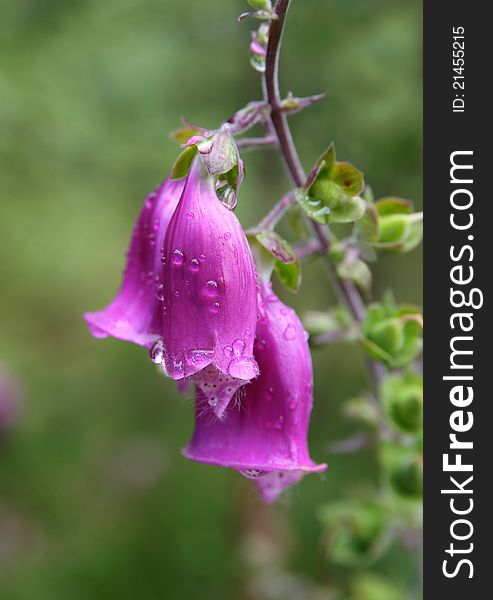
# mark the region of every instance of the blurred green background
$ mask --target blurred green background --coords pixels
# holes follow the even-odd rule
[[[358,348],[340,344],[315,352],[316,397],[311,430],[312,457],[330,464],[325,477],[309,476],[272,509],[260,506],[252,485],[233,472],[188,462],[178,452],[192,434],[193,403],[178,396],[172,383],[161,378],[141,348],[113,340],[96,341],[87,332],[81,312],[103,307],[116,293],[132,226],[144,196],[165,176],[178,150],[166,135],[179,125],[180,115],[213,128],[249,101],[260,97],[259,77],[248,65],[249,32],[258,22],[235,23],[235,17],[249,7],[241,0],[17,0],[0,2],[0,363],[17,378],[24,391],[24,404],[13,427],[0,441],[0,596],[1,600],[170,599],[322,600],[352,574],[327,563],[323,550],[323,531],[316,512],[327,500],[344,498],[354,489],[372,489],[379,470],[372,450],[348,456],[331,456],[328,444],[355,430],[340,414],[340,403],[366,387],[364,365]],[[289,17],[281,64],[281,86],[299,95],[328,91],[327,99],[290,120],[306,169],[331,139],[336,141],[339,156],[362,169],[377,196],[391,194],[411,198],[421,207],[421,6],[417,0],[297,0]],[[288,182],[273,150],[245,154],[247,174],[236,214],[249,227],[287,190]],[[406,255],[381,257],[375,271],[375,297],[391,286],[398,300],[421,303],[421,249]],[[308,264],[300,294],[283,296],[299,310],[325,308],[333,298],[316,264]],[[398,549],[382,559],[374,569],[404,591],[411,576],[407,557]]]

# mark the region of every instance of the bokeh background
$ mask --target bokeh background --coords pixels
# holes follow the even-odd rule
[[[192,434],[193,403],[178,396],[173,385],[159,375],[141,348],[113,340],[96,341],[87,332],[81,313],[103,307],[117,291],[129,236],[143,197],[165,176],[178,150],[166,134],[179,125],[180,115],[213,128],[249,101],[260,97],[259,77],[248,65],[249,30],[258,23],[234,21],[248,6],[241,0],[15,0],[0,0],[0,373],[16,393],[0,393],[14,399],[0,436],[0,596],[1,600],[174,599],[322,600],[332,598],[332,592],[352,575],[347,568],[331,565],[324,556],[324,531],[317,512],[327,501],[344,499],[355,488],[372,490],[379,472],[372,449],[352,455],[332,456],[329,444],[352,433],[355,426],[340,415],[341,402],[366,388],[365,370],[359,349],[343,343],[315,351],[316,399],[310,438],[313,458],[330,463],[325,477],[309,476],[275,507],[261,507],[252,485],[234,472],[187,462],[178,452]],[[330,140],[336,140],[338,155],[363,170],[376,195],[396,194],[421,203],[421,7],[418,0],[297,0],[289,17],[281,64],[281,86],[301,96],[327,90],[328,99],[290,119],[301,156],[307,169]],[[245,154],[247,173],[237,212],[244,226],[252,226],[289,185],[274,151]],[[421,253],[419,249],[403,256],[382,256],[375,268],[375,298],[392,286],[398,301],[421,302]],[[299,310],[324,309],[334,300],[316,264],[308,264],[300,294],[283,296]],[[408,590],[415,575],[403,550],[395,548],[372,569],[401,590]]]

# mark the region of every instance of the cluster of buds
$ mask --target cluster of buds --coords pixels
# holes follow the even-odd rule
[[[205,131],[188,139],[171,173],[157,190],[147,197],[134,228],[122,284],[116,297],[105,309],[84,315],[90,331],[97,338],[110,336],[146,347],[153,362],[159,365],[164,375],[176,381],[182,393],[194,386],[196,402],[196,424],[193,438],[184,451],[185,456],[195,461],[232,468],[255,481],[263,499],[273,501],[286,488],[299,480],[305,473],[323,471],[327,466],[314,464],[308,453],[307,438],[312,402],[312,367],[306,332],[294,310],[284,305],[273,292],[269,275],[256,268],[247,238],[233,210],[243,174],[243,165],[233,138],[223,131],[210,133]]]

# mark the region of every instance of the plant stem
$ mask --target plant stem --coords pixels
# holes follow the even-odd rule
[[[281,108],[281,99],[278,80],[278,67],[282,36],[286,17],[291,0],[276,0],[275,11],[279,18],[271,20],[266,59],[265,82],[264,86],[266,95],[271,108],[271,118],[272,127],[278,139],[278,144],[292,182],[297,187],[301,187],[305,184],[306,176],[299,158],[288,123],[286,115]],[[357,289],[353,283],[338,277],[335,267],[326,251],[325,255],[325,264],[335,291],[356,322],[361,323],[366,316],[366,308]],[[322,247],[328,251],[330,247],[330,236],[328,231],[319,223],[311,221],[312,228]],[[371,368],[370,372],[373,382],[374,389],[378,388],[379,379],[381,375],[379,369]]]
[[[288,123],[286,115],[281,108],[281,100],[278,81],[278,67],[282,36],[286,17],[291,0],[278,0],[274,9],[279,18],[271,21],[266,59],[265,82],[265,90],[271,109],[271,121],[279,142],[279,146],[291,179],[295,186],[300,187],[304,185],[306,177],[297,152]],[[348,309],[355,320],[361,322],[365,315],[365,307],[357,290],[353,284],[338,277],[332,262],[327,258],[326,264],[336,292]],[[321,224],[312,221],[311,225],[321,244],[328,250],[330,246],[330,239],[328,233]]]
[[[269,212],[258,224],[255,228],[260,230],[265,229],[272,229],[275,227],[286,211],[295,201],[295,196],[294,192],[290,192],[287,194],[277,202]]]
[[[263,136],[265,137],[240,138],[236,140],[236,144],[239,148],[248,149],[257,149],[263,147],[272,147],[276,145],[277,141],[277,137],[273,136]]]

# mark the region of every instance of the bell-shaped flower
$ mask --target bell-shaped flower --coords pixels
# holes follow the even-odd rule
[[[236,469],[246,477],[254,479],[263,499],[268,502],[274,501],[283,490],[300,480],[304,474],[326,470],[326,464],[316,464],[311,460],[308,449],[307,438],[312,402],[312,364],[306,333],[294,310],[281,303],[268,282],[261,282],[259,294],[259,314],[255,343],[255,354],[260,370],[260,376],[242,389],[235,404],[230,406],[223,420],[215,419],[200,388],[196,393],[196,425],[192,441],[183,451],[186,457],[199,462]]]
[[[132,342],[150,349],[161,336],[162,324],[162,308],[161,253],[165,233],[184,186],[184,179],[172,180],[168,178],[154,192],[147,196],[135,225],[129,249],[127,253],[127,263],[119,292],[111,303],[101,311],[88,313],[84,315],[90,331],[97,339],[109,336]]]
[[[236,216],[218,197],[216,189],[216,178],[212,175],[200,153],[207,152],[210,163],[213,159],[209,145],[204,144],[192,163],[181,198],[167,230],[163,248],[163,320],[162,339],[157,344],[163,355],[163,366],[166,374],[175,380],[192,379],[202,391],[216,415],[220,417],[239,388],[258,375],[258,366],[252,354],[257,316],[256,273],[250,249],[244,232]]]

